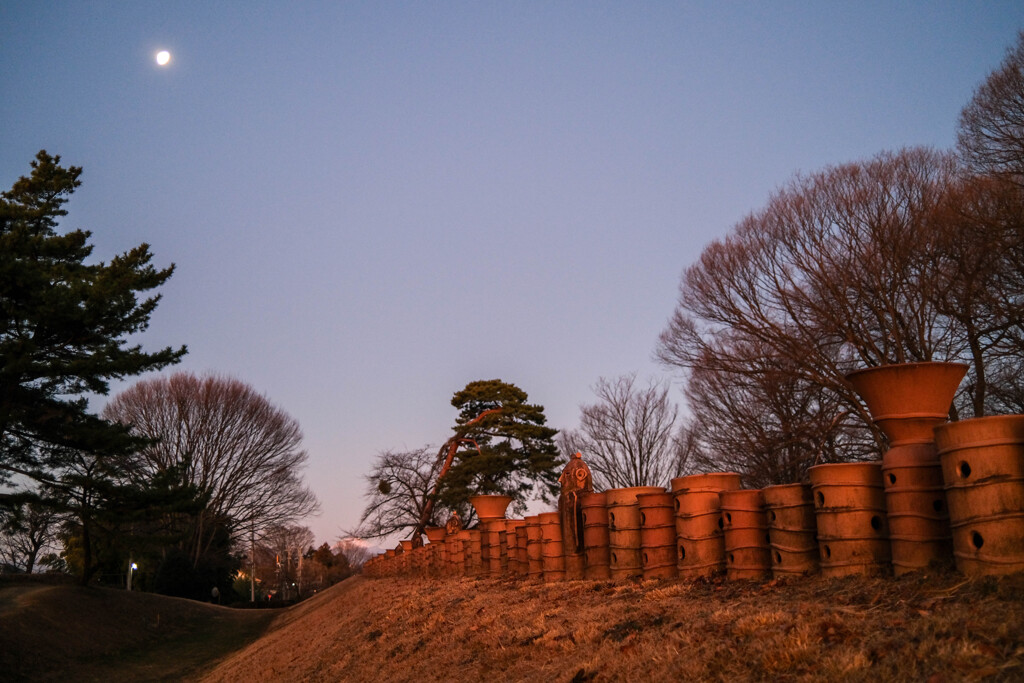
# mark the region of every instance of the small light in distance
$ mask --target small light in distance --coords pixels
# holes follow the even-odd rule
[[[160,66],[165,66],[170,63],[171,58],[171,54],[165,50],[161,50],[156,55],[156,63]]]

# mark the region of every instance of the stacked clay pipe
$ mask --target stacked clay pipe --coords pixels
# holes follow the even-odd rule
[[[850,373],[847,378],[868,407],[874,422],[888,438],[889,446],[881,458],[893,568],[896,575],[925,568],[935,562],[948,561],[952,555],[952,542],[948,509],[944,491],[943,474],[935,444],[934,428],[947,421],[954,395],[967,369],[966,365],[954,363],[924,362],[873,367]]]
[[[582,496],[581,505],[583,518],[584,548],[585,561],[584,578],[591,579],[611,579],[607,495],[606,491],[598,493],[587,493]]]
[[[772,559],[772,573],[775,578],[813,574],[819,570],[819,553],[815,512],[811,488],[804,484],[786,484],[766,487],[762,490],[764,497]]]
[[[709,473],[676,478],[671,481],[674,503],[676,531],[678,549],[677,558],[678,576],[691,579],[710,576],[725,570],[724,538],[720,511],[720,492],[739,489],[741,485],[739,473]]]
[[[936,437],[950,513],[955,560],[958,570],[968,576],[998,575],[1024,571],[1024,415],[1005,415],[976,418],[948,424],[936,429]]]
[[[637,505],[640,515],[640,534],[642,573],[644,579],[665,579],[678,577],[676,549],[676,530],[672,494],[664,491],[652,493],[637,494]]]
[[[727,490],[720,493],[720,507],[723,524],[724,547],[726,562],[726,575],[729,580],[762,580],[771,574],[771,561],[767,519],[762,490]]]
[[[610,572],[612,580],[620,580],[643,576],[643,570],[640,531],[640,514],[636,497],[642,494],[664,492],[663,487],[629,487],[608,490],[606,494],[609,524]]]
[[[888,574],[891,557],[881,467],[879,462],[825,464],[809,468],[815,507],[821,574],[827,578],[857,574],[874,576]]]
[[[543,577],[544,582],[553,582],[565,579],[565,557],[563,547],[560,514],[556,512],[546,512],[537,516],[541,533],[541,550]]]
[[[527,526],[527,540],[528,574],[529,578],[536,580],[542,580],[543,576],[543,566],[542,545],[543,541],[541,533],[539,516],[531,516],[526,518]]]

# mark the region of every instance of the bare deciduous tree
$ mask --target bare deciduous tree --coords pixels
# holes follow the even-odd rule
[[[1021,31],[1015,46],[1009,49],[1003,62],[976,91],[971,101],[962,111],[959,119],[958,146],[963,157],[973,169],[985,174],[994,174],[1024,186],[1024,31]]]
[[[45,550],[56,548],[62,517],[50,507],[34,502],[25,502],[0,511],[0,564],[10,566],[26,573],[32,573]]]
[[[687,453],[678,431],[678,407],[668,398],[668,385],[650,379],[645,386],[638,386],[635,373],[610,380],[601,377],[593,389],[599,401],[595,404],[581,405],[580,429],[562,431],[556,439],[565,455],[582,452],[594,475],[596,486],[600,489],[640,486],[665,486],[668,480],[683,473]]]
[[[367,484],[366,497],[369,501],[361,517],[359,527],[349,535],[361,538],[381,538],[394,534],[402,534],[415,528],[425,507],[433,484],[440,470],[442,463],[432,448],[425,447],[408,451],[383,451],[377,454],[371,473],[365,476]],[[442,510],[435,508],[432,519],[427,524],[440,527]]]
[[[301,448],[302,437],[298,422],[242,381],[215,376],[199,377],[188,372],[142,381],[115,397],[104,409],[104,418],[130,425],[133,432],[154,441],[136,456],[128,476],[138,480],[150,480],[154,473],[181,466],[184,478],[210,497],[198,521],[192,551],[197,559],[211,540],[213,525],[225,524],[236,542],[252,533],[289,523],[317,511],[319,505],[312,491],[303,484],[301,472],[308,456]]]

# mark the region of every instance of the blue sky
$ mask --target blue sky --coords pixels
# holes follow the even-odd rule
[[[0,187],[9,188],[40,148],[86,169],[64,225],[93,230],[97,257],[104,259],[148,241],[159,265],[178,265],[143,342],[150,348],[185,343],[191,351],[180,368],[229,374],[251,384],[302,423],[310,459],[306,477],[324,505],[321,517],[307,521],[321,542],[358,523],[366,474],[377,451],[441,444],[455,419],[450,396],[471,380],[498,378],[515,383],[545,408],[552,427],[572,428],[595,380],[628,372],[674,378],[651,360],[659,333],[673,310],[680,274],[701,252],[793,175],[907,146],[952,147],[958,113],[1024,27],[1023,2],[407,2],[122,2],[10,2],[0,5]],[[161,69],[153,59],[159,49],[172,51],[172,63]]]

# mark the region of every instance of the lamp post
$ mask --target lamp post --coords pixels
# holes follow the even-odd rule
[[[127,590],[130,591],[132,590],[133,575],[134,571],[138,569],[138,565],[134,562],[130,556],[129,560],[129,564],[127,582]]]

